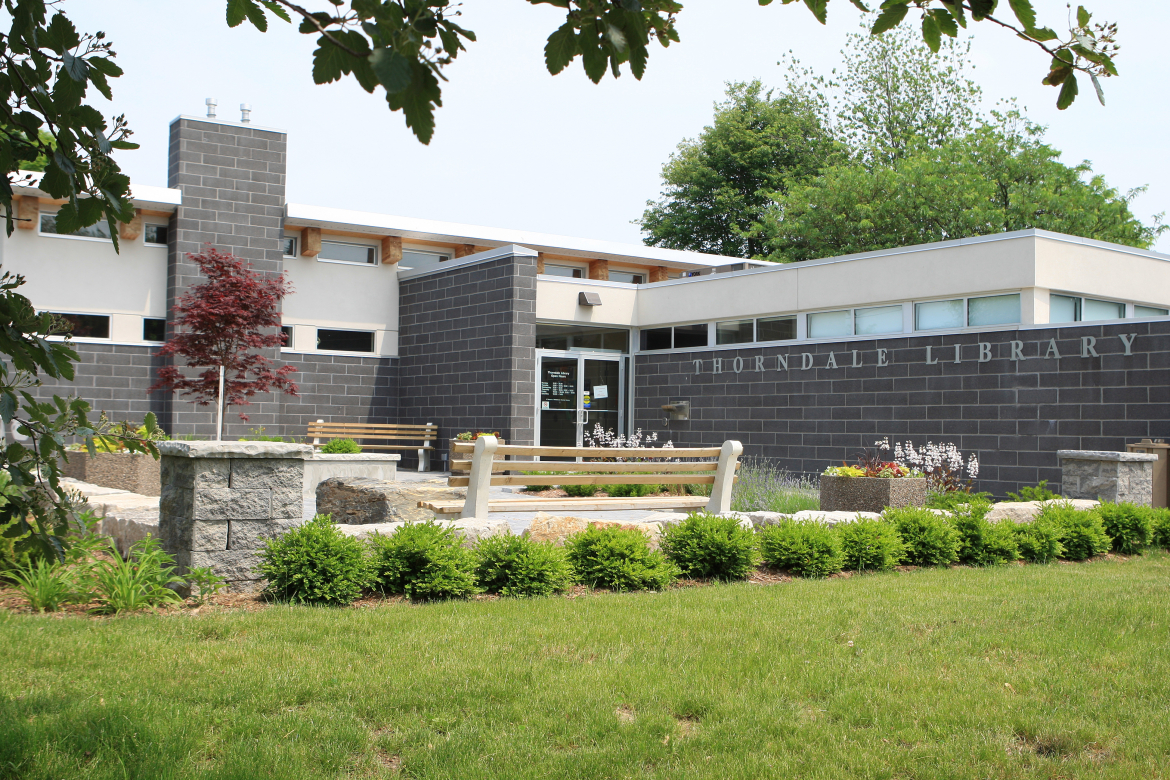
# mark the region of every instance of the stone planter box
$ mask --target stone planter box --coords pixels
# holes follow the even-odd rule
[[[927,495],[927,482],[925,478],[889,478],[832,476],[822,475],[820,479],[820,511],[881,512],[888,507],[924,506]]]
[[[142,453],[114,453],[98,452],[93,458],[85,450],[70,452],[68,462],[61,462],[63,476],[104,487],[117,489],[148,496],[159,496],[161,491],[160,462],[150,455]]]
[[[1140,506],[1151,506],[1153,501],[1153,483],[1154,467],[1159,458],[1156,454],[1128,452],[1057,450],[1062,472],[1061,492],[1065,497],[1077,499],[1094,499],[1110,502],[1131,502]]]
[[[315,496],[317,487],[324,480],[333,477],[363,477],[392,482],[396,479],[396,467],[401,458],[400,454],[373,454],[369,453],[347,454],[326,454],[315,452],[304,460],[304,481],[303,494],[306,498]]]

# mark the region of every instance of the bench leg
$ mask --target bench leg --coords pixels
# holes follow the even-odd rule
[[[723,443],[718,462],[717,471],[710,498],[706,511],[713,514],[723,514],[730,511],[733,485],[736,473],[735,469],[736,463],[743,450],[742,444],[738,441],[728,440]]]
[[[425,472],[430,470],[430,450],[424,449],[420,449],[418,452],[418,472]]]
[[[492,461],[499,442],[495,436],[480,436],[476,441],[472,457],[472,464],[465,502],[459,518],[472,518],[487,519],[489,511],[489,497],[492,473]]]

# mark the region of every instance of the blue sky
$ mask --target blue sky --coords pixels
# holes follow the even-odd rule
[[[646,76],[640,83],[629,74],[593,86],[577,64],[555,78],[543,69],[543,40],[563,19],[560,10],[516,0],[466,0],[462,23],[480,36],[450,69],[434,141],[422,147],[378,96],[365,93],[351,81],[316,87],[309,72],[313,39],[278,21],[264,35],[249,27],[227,28],[222,0],[188,3],[172,0],[70,0],[65,8],[81,29],[106,31],[127,74],[114,82],[115,102],[105,109],[127,115],[142,149],[120,155],[133,181],[165,185],[167,125],[178,114],[203,115],[205,97],[218,98],[220,117],[238,119],[240,102],[252,103],[254,123],[289,132],[289,199],[296,202],[618,241],[639,242],[639,228],[631,223],[659,191],[659,169],[680,140],[699,134],[729,81],[756,79],[781,87],[785,70],[776,63],[789,50],[805,64],[825,73],[838,64],[846,35],[856,29],[858,14],[846,0],[831,2],[829,25],[819,26],[802,4],[761,6],[754,0],[689,1],[678,19],[682,43],[665,50],[654,48]],[[1084,0],[1096,16],[1120,23],[1122,77],[1105,81],[1107,107],[1098,105],[1087,84],[1072,109],[1058,113],[1053,89],[1041,86],[1045,55],[1001,30],[978,24],[973,47],[976,79],[989,103],[1016,96],[1033,119],[1049,127],[1048,138],[1070,164],[1086,159],[1118,189],[1150,185],[1132,206],[1142,219],[1170,208],[1170,156],[1165,153],[1166,94],[1158,35],[1170,27],[1170,4],[1130,0]],[[1040,20],[1060,30],[1068,12],[1063,1],[1035,0]],[[1170,253],[1170,236],[1155,248]]]

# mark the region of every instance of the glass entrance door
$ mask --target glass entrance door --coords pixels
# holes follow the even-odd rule
[[[540,358],[538,433],[539,446],[582,446],[584,431],[593,432],[595,425],[600,425],[604,432],[623,433],[624,417],[624,369],[621,357],[595,357],[542,354]]]

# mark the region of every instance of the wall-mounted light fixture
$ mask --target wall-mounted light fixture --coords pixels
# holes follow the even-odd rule
[[[602,305],[599,293],[591,292],[580,291],[578,298],[578,304],[582,306],[598,306]]]

